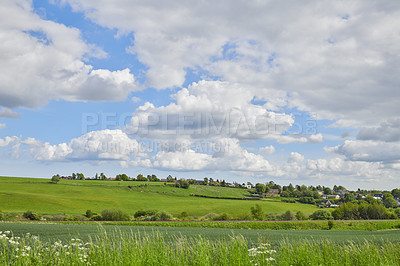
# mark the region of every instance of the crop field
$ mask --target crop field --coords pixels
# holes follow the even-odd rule
[[[278,199],[254,200],[244,200],[222,199],[202,198],[189,196],[193,194],[216,197],[242,198],[249,195],[246,189],[193,185],[188,189],[178,188],[159,182],[113,181],[83,180],[63,180],[56,184],[49,183],[49,179],[28,178],[0,177],[0,209],[6,212],[23,212],[31,210],[41,214],[54,214],[83,215],[89,208],[96,213],[107,208],[117,208],[131,214],[141,209],[149,209],[164,210],[176,216],[185,211],[190,216],[200,217],[210,213],[227,213],[233,216],[239,216],[249,214],[250,208],[257,203],[262,205],[264,212],[280,214],[288,210],[295,212],[300,210],[307,215],[315,211],[317,207],[309,204],[291,203],[282,202]]]
[[[167,238],[174,236],[184,236],[190,238],[196,238],[200,236],[212,240],[226,239],[231,236],[240,235],[247,239],[249,243],[257,243],[260,239],[269,243],[275,246],[281,241],[286,239],[291,241],[308,240],[313,240],[318,241],[327,240],[338,243],[344,243],[350,241],[358,242],[369,241],[379,243],[387,241],[394,242],[400,242],[400,230],[361,231],[349,230],[278,230],[218,228],[192,227],[143,226],[115,225],[103,225],[92,223],[79,224],[41,223],[22,223],[0,222],[0,231],[12,231],[15,236],[22,236],[28,233],[39,236],[41,240],[47,241],[66,240],[77,237],[87,242],[91,236],[93,238],[103,230],[109,233],[121,232],[126,233],[133,233],[142,235],[156,232]]]
[[[0,223],[0,265],[7,265],[166,265],[399,265],[400,257],[399,230],[371,232],[349,231],[312,231],[308,230],[298,231],[244,230],[234,230],[206,228],[191,228],[108,226],[97,227],[92,225],[36,224]]]

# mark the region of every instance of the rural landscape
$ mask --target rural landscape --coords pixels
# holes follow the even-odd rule
[[[398,262],[400,250],[397,242],[400,236],[400,211],[398,198],[400,190],[384,191],[348,191],[340,185],[333,188],[317,186],[291,185],[281,186],[271,181],[264,184],[218,182],[209,177],[203,180],[167,178],[159,179],[154,175],[141,175],[131,178],[124,174],[111,178],[99,175],[86,179],[79,174],[68,176],[55,175],[46,179],[34,178],[0,177],[0,223],[1,263],[14,265],[25,264],[49,264],[64,265],[68,264],[179,265],[266,265],[369,264],[372,260],[379,265],[394,265]],[[59,254],[54,262],[54,254]]]
[[[318,0],[296,1],[257,0],[0,0],[0,266],[138,265],[193,266],[305,266],[392,266],[400,263],[400,0]]]

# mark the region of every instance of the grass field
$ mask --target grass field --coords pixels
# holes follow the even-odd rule
[[[221,213],[225,212],[233,216],[239,216],[249,214],[250,207],[257,203],[261,204],[265,213],[283,213],[288,210],[295,212],[302,211],[307,215],[315,211],[317,207],[312,205],[295,203],[285,203],[277,199],[269,199],[256,201],[201,198],[190,196],[190,194],[194,194],[218,197],[229,197],[242,198],[249,195],[246,189],[191,185],[190,189],[183,189],[165,185],[161,182],[149,182],[117,181],[63,180],[56,184],[49,183],[49,179],[29,178],[0,177],[0,209],[6,212],[23,212],[29,210],[42,214],[65,214],[74,215],[83,214],[89,209],[95,212],[108,208],[118,208],[132,214],[139,209],[149,209],[164,210],[176,216],[185,211],[191,216],[201,217],[209,213]]]
[[[93,237],[99,234],[99,229],[103,229],[109,233],[117,232],[147,234],[158,232],[166,238],[176,236],[183,236],[191,238],[196,238],[200,236],[211,240],[226,239],[234,235],[242,235],[250,243],[257,243],[260,239],[275,246],[282,240],[296,241],[303,240],[314,240],[319,241],[328,240],[337,243],[344,243],[350,241],[361,243],[366,240],[376,243],[387,241],[399,243],[400,239],[400,230],[367,231],[331,230],[333,231],[321,230],[271,230],[251,229],[206,228],[147,226],[122,226],[112,225],[82,224],[20,223],[0,222],[0,231],[12,231],[15,236],[22,236],[28,233],[39,236],[44,241],[52,241],[61,240],[65,241],[77,237],[85,241],[89,241],[89,236]]]
[[[309,231],[233,230],[205,228],[190,228],[109,226],[83,225],[0,223],[0,265],[165,265],[399,265],[400,257],[399,230],[371,232],[345,231]],[[35,234],[40,235],[38,239]]]

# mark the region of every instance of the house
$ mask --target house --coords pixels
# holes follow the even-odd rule
[[[332,203],[328,200],[323,200],[320,202],[320,206],[324,206],[329,208],[330,206],[331,208]]]
[[[321,197],[324,193],[324,192],[320,190],[317,190],[318,193]]]
[[[374,194],[373,197],[374,199],[381,200],[383,199],[383,194]]]
[[[330,199],[340,199],[340,196],[338,195],[327,195],[327,197],[325,198]]]
[[[265,196],[268,197],[278,197],[279,195],[279,189],[270,189],[269,192],[265,193]]]
[[[160,179],[161,182],[169,182],[169,180],[167,179]]]

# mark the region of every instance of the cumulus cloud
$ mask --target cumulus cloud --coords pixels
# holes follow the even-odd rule
[[[261,153],[272,154],[275,152],[275,147],[271,145],[270,146],[262,147],[259,149]]]
[[[81,160],[104,161],[128,161],[146,157],[147,147],[143,147],[135,140],[128,137],[125,133],[120,130],[110,130],[93,131],[85,134],[77,138],[73,138],[69,143],[61,143],[53,145],[47,142],[43,142],[34,138],[27,138],[23,140],[19,137],[7,137],[4,139],[0,139],[0,147],[17,146],[19,154],[25,154],[25,149],[19,150],[20,146],[23,145],[36,161],[70,161]]]
[[[0,11],[0,58],[2,63],[0,67],[0,104],[3,108],[0,114],[2,116],[17,118],[18,116],[8,110],[19,107],[25,107],[34,108],[45,104],[52,99],[62,99],[74,101],[102,100],[115,101],[124,100],[130,92],[136,89],[134,78],[128,69],[117,71],[111,71],[104,69],[95,69],[83,61],[88,57],[103,57],[104,53],[98,48],[83,41],[79,30],[54,22],[41,19],[33,10],[31,1],[25,0],[11,1],[2,1],[2,7]]]
[[[357,139],[362,140],[374,140],[378,141],[391,142],[400,141],[400,119],[393,119],[386,122],[381,123],[379,127],[362,127],[357,135]]]
[[[0,117],[6,118],[10,118],[17,119],[21,118],[21,114],[13,112],[13,111],[7,108],[3,107],[0,111]]]
[[[174,139],[189,138],[195,141],[219,139],[224,137],[242,139],[275,139],[280,138],[282,132],[288,130],[294,122],[293,116],[283,113],[269,111],[261,106],[250,103],[255,95],[248,88],[235,84],[217,81],[200,81],[178,91],[173,97],[176,101],[166,106],[156,107],[148,102],[138,108],[133,114],[132,120],[126,128],[127,132],[143,138],[162,140],[170,138]],[[296,141],[296,137],[291,137],[291,141]]]
[[[388,142],[365,140],[367,141],[355,140],[346,140],[343,144],[338,146],[334,147],[327,148],[327,151],[333,152],[338,154],[343,155],[348,159],[354,161],[380,162],[386,162],[386,163],[400,160],[400,142],[388,143]]]
[[[65,0],[77,11],[81,11],[94,22],[106,27],[119,29],[120,34],[134,34],[134,43],[128,50],[138,56],[139,60],[148,66],[147,79],[149,85],[158,88],[179,86],[183,84],[187,69],[200,69],[208,71],[210,76],[235,83],[240,83],[257,88],[259,98],[267,100],[267,108],[278,108],[282,106],[296,107],[300,110],[316,112],[321,119],[341,120],[335,126],[358,126],[363,123],[375,124],[387,117],[400,111],[397,99],[400,78],[397,72],[400,36],[396,27],[400,22],[400,7],[396,1],[370,2],[358,0],[346,5],[336,1],[313,1],[295,3],[252,1],[234,1],[226,2],[204,1],[194,3],[185,1],[166,2],[154,1],[115,1]]]

